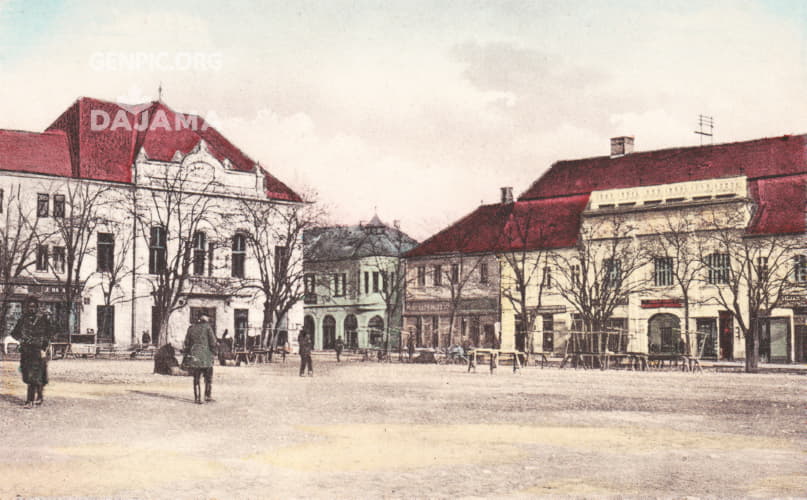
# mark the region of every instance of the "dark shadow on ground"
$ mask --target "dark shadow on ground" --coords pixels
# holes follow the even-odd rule
[[[129,390],[128,392],[130,393],[159,398],[172,400],[191,403],[195,401],[189,398],[174,396],[166,394],[145,391],[135,390]]]
[[[5,394],[0,394],[0,401],[6,402],[16,406],[22,406],[26,401],[21,397]]]

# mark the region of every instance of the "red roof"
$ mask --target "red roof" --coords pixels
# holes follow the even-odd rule
[[[614,189],[737,176],[753,178],[801,173],[807,172],[807,136],[797,135],[707,146],[668,149],[634,153],[614,158],[608,156],[557,162],[526,191],[518,199],[523,200],[578,194],[587,194],[597,190]]]
[[[66,134],[59,132],[37,133],[5,130],[0,130],[0,170],[20,171],[59,176],[71,176],[71,164]]]
[[[483,253],[525,248],[555,248],[570,247],[577,241],[581,217],[592,191],[741,176],[748,177],[749,193],[758,208],[747,230],[749,234],[789,234],[805,232],[805,207],[807,199],[807,135],[797,135],[699,147],[678,148],[634,153],[614,158],[608,156],[557,162],[512,204],[482,206],[463,219],[433,236],[407,254],[411,257],[461,252],[466,253]],[[467,244],[458,245],[459,236],[468,233],[474,235]],[[522,234],[524,228],[530,228],[527,235]],[[501,230],[506,220],[506,230]]]
[[[131,168],[141,147],[149,159],[168,162],[172,160],[176,152],[186,155],[203,139],[214,157],[223,162],[226,158],[234,170],[251,171],[261,167],[200,117],[176,112],[159,101],[138,105],[126,106],[90,98],[80,98],[49,127],[48,131],[62,131],[67,134],[73,169],[72,175],[78,177],[131,183]],[[262,169],[266,177],[265,186],[267,196],[274,199],[301,201],[299,195],[269,173]]]
[[[749,190],[757,205],[757,209],[747,231],[750,234],[784,234],[803,233],[805,229],[805,207],[807,203],[807,174],[761,179],[749,181]]]

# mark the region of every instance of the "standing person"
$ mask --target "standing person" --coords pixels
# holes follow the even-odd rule
[[[342,353],[344,346],[344,342],[341,337],[342,336],[338,337],[335,343],[335,350],[336,354],[337,362],[340,362],[341,353]]]
[[[407,341],[407,348],[409,360],[410,364],[413,360],[413,358],[415,351],[415,338],[411,331]]]
[[[216,349],[217,340],[213,331],[209,324],[209,318],[205,315],[201,315],[198,323],[189,327],[184,341],[185,355],[182,366],[192,372],[195,403],[202,404],[200,382],[200,378],[204,375],[205,387],[205,401],[212,402],[212,391],[213,355]]]
[[[23,313],[11,332],[11,336],[18,341],[21,354],[20,365],[23,380],[27,385],[27,397],[24,407],[28,409],[43,404],[43,387],[48,383],[47,366],[47,353],[53,329],[50,319],[46,313],[39,310],[39,303],[37,298],[33,296],[28,296],[23,303]]]
[[[308,334],[304,331],[298,338],[299,346],[299,352],[301,359],[300,371],[299,375],[303,377],[307,366],[308,374],[309,376],[313,376],[313,371],[311,354],[313,346],[312,347],[312,342]]]

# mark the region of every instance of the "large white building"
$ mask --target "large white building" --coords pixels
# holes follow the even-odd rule
[[[29,252],[5,252],[3,266],[22,267],[22,272],[2,271],[7,309],[6,331],[12,327],[19,313],[21,299],[35,293],[62,321],[60,335],[76,342],[108,343],[122,348],[142,341],[146,333],[154,344],[161,321],[158,294],[174,289],[170,320],[166,324],[167,340],[178,345],[191,321],[203,312],[212,318],[218,336],[228,330],[230,337],[260,334],[264,299],[254,286],[259,279],[258,264],[248,238],[253,233],[246,218],[240,216],[246,203],[272,208],[277,215],[300,206],[302,199],[198,116],[178,113],[158,101],[136,106],[127,106],[81,97],[43,133],[0,130],[0,173],[3,216],[0,220],[4,249],[22,240],[19,235],[34,234]],[[65,292],[74,254],[82,258],[73,314],[66,314]],[[278,260],[300,250],[300,241],[263,241]],[[275,328],[297,328],[302,322],[302,306],[298,306]],[[80,224],[80,210],[93,209],[89,224]],[[186,277],[180,290],[173,281],[181,275]],[[76,237],[77,226],[85,231]]]

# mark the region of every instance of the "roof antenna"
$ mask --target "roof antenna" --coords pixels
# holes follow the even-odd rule
[[[700,135],[700,145],[703,146],[703,140],[704,136],[709,137],[710,141],[710,145],[713,144],[713,138],[714,120],[712,116],[707,116],[700,114],[699,117],[699,130],[694,131],[694,133]],[[708,128],[708,131],[704,130]]]

